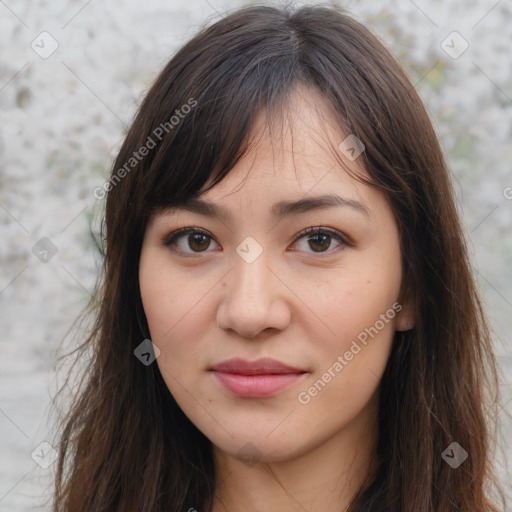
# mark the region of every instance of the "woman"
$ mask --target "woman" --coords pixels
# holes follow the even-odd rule
[[[93,351],[92,361],[63,426],[53,511],[321,511],[498,511],[491,462],[491,429],[487,417],[497,406],[497,375],[490,337],[473,280],[446,166],[436,136],[414,87],[393,57],[366,28],[335,8],[306,7],[299,10],[253,7],[237,11],[199,33],[172,58],[148,93],[124,141],[107,184],[105,261],[95,328],[81,349]]]

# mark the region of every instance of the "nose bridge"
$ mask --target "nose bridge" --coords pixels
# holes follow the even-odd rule
[[[224,294],[218,312],[218,319],[219,327],[232,329],[244,336],[253,337],[259,332],[269,327],[280,329],[284,328],[290,317],[287,307],[278,295],[279,291],[275,281],[275,277],[268,267],[270,253],[263,251],[263,247],[255,244],[255,239],[244,241],[237,247],[232,270],[225,278]]]
[[[254,306],[263,305],[261,302],[268,301],[272,288],[272,283],[269,282],[272,275],[267,266],[269,264],[267,254],[262,247],[259,250],[252,241],[244,242],[237,247],[232,276],[230,295],[238,301],[246,301],[250,303]],[[246,303],[243,307],[247,307]]]

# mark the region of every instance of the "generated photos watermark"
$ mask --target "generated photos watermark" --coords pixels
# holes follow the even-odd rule
[[[299,393],[297,398],[300,404],[305,405],[309,404],[313,398],[319,394],[354,358],[368,343],[370,337],[372,340],[402,309],[402,305],[396,302],[385,313],[380,315],[378,320],[371,326],[366,328],[357,335],[357,340],[353,340],[349,349],[343,355],[339,355],[336,360],[318,380],[306,390]]]
[[[104,198],[108,192],[114,188],[131,170],[137,166],[140,161],[150,153],[165,136],[177,126],[186,115],[190,113],[197,104],[197,100],[192,97],[178,109],[176,109],[168,121],[162,123],[156,128],[152,132],[147,138],[145,144],[140,147],[138,151],[134,151],[132,155],[117,171],[113,172],[108,180],[101,186],[94,188],[93,195],[95,199],[100,200]]]

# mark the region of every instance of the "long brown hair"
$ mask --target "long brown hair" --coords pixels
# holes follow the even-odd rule
[[[371,483],[360,490],[350,507],[350,512],[445,512],[449,511],[498,512],[497,497],[505,502],[491,463],[495,432],[489,418],[497,416],[499,379],[488,328],[474,282],[446,165],[431,123],[414,86],[394,58],[366,28],[339,9],[328,7],[278,8],[263,6],[240,9],[201,31],[170,60],[148,92],[123,143],[106,186],[105,245],[103,273],[90,309],[96,321],[86,340],[75,352],[82,363],[82,379],[66,415],[62,420],[53,512],[110,511],[211,511],[213,492],[216,484],[211,442],[187,419],[170,394],[156,364],[142,365],[133,352],[149,335],[140,297],[138,267],[142,241],[149,215],[161,208],[179,203],[209,189],[222,180],[247,149],[247,140],[256,112],[277,110],[299,82],[313,88],[325,97],[339,116],[340,128],[356,135],[366,147],[363,156],[370,183],[386,193],[400,229],[404,274],[402,290],[415,304],[416,325],[411,331],[397,332],[380,390],[378,469]],[[468,453],[468,458],[455,470],[441,456],[454,441]]]

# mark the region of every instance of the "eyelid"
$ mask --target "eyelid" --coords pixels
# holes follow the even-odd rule
[[[196,227],[192,226],[186,226],[173,231],[163,236],[161,240],[162,245],[167,247],[171,245],[176,240],[182,236],[192,233],[196,233],[203,234],[214,241],[216,239],[207,231],[201,228]]]
[[[306,235],[312,235],[320,233],[324,233],[329,235],[338,241],[343,244],[351,247],[355,245],[353,241],[348,236],[333,228],[322,226],[312,226],[305,229],[298,233],[293,242],[295,242]],[[321,254],[320,252],[316,254]]]

